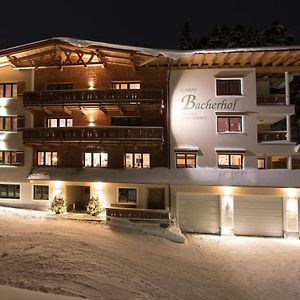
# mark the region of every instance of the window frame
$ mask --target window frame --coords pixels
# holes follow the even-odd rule
[[[243,81],[243,77],[218,77],[216,78],[215,79],[215,97],[244,97],[244,90]],[[228,94],[218,95],[218,89],[217,82],[220,81],[232,81],[234,80],[239,80],[240,82],[240,94],[232,95],[233,94]]]
[[[23,166],[24,164],[24,151],[14,150],[0,150],[1,155],[0,166]],[[23,163],[22,161],[18,161],[18,154],[22,154],[23,156]],[[6,160],[7,154],[9,158],[9,162],[7,164]],[[12,158],[15,157],[15,159]]]
[[[133,187],[118,187],[117,198],[118,203],[123,204],[134,204],[136,205],[138,201],[138,189]],[[135,199],[136,197],[135,201],[128,201],[128,198],[127,201],[120,201],[120,189],[127,190],[135,190]]]
[[[124,156],[124,168],[127,169],[150,169],[151,167],[151,153],[149,152],[126,152]],[[127,167],[126,162],[126,156],[127,154],[131,154],[132,156],[132,167]],[[141,167],[136,167],[135,164],[136,166],[135,156],[141,154]],[[149,155],[149,167],[144,167],[144,155]]]
[[[33,200],[42,200],[46,201],[50,199],[49,198],[50,190],[49,185],[33,185]],[[43,190],[41,193],[42,197],[40,198],[36,198],[36,189],[37,187],[42,188],[42,191],[45,187],[46,188],[48,189],[47,198],[47,199],[42,196],[45,194]]]
[[[49,128],[66,128],[73,127],[73,118],[67,117],[58,117],[52,118],[50,117],[46,119],[46,127]],[[65,120],[65,124],[67,125],[67,120],[72,120],[72,126],[60,126],[60,120]],[[56,120],[56,127],[50,126],[49,125],[49,121],[51,120]]]
[[[258,170],[262,170],[266,169],[266,158],[260,157],[258,158],[257,159],[257,168]],[[263,161],[263,168],[260,168],[258,164],[259,161]]]
[[[0,199],[15,199],[19,200],[20,199],[21,191],[21,185],[19,184],[0,184]],[[6,187],[6,192],[7,196],[3,196],[1,195],[3,186]],[[9,187],[13,187],[13,192],[14,196],[12,197],[9,196]],[[18,196],[15,195],[19,194],[18,195]]]
[[[45,166],[46,167],[57,167],[58,165],[58,152],[56,151],[36,151],[35,157],[36,159],[36,166],[41,166],[41,167]],[[51,154],[51,164],[46,164],[46,153],[47,153],[50,152]],[[38,159],[39,153],[43,153],[43,164],[39,164]],[[57,159],[56,164],[53,164],[53,153],[56,153],[56,157]]]
[[[18,83],[16,82],[0,82],[0,91],[4,95],[0,96],[0,98],[13,98],[18,96]],[[10,95],[7,95],[6,90],[7,92],[7,86],[10,86],[11,90],[9,91],[11,92]],[[14,86],[16,86],[16,89],[14,89]],[[14,91],[16,91],[16,94],[14,94]]]
[[[183,168],[196,168],[197,166],[197,157],[196,153],[190,152],[176,152],[175,154],[176,168],[182,169]],[[187,156],[189,155],[193,155],[194,157],[194,166],[192,167],[188,167],[187,160],[188,160]],[[179,166],[178,162],[178,158],[177,156],[179,155],[184,155],[185,163],[185,165],[181,167],[182,166]]]
[[[240,170],[244,169],[244,153],[236,152],[223,152],[219,151],[221,152],[217,152],[217,167],[220,169],[225,169]],[[231,156],[233,156],[234,155],[239,155],[241,158],[241,163],[239,168],[235,167],[234,166],[231,162],[232,161]],[[227,155],[228,157],[228,165],[220,165],[219,162],[219,155]]]
[[[85,151],[83,154],[83,166],[86,168],[108,168],[109,166],[109,153],[107,152],[97,152],[95,151],[91,152]],[[99,167],[95,166],[94,165],[94,154],[99,154],[100,156],[100,165]],[[85,158],[86,154],[91,154],[91,166],[86,166],[85,163]],[[102,166],[101,154],[107,154],[107,164],[106,166]]]
[[[244,133],[244,115],[227,114],[225,115],[221,114],[223,115],[216,115],[216,130],[217,134],[240,134]],[[230,130],[230,119],[233,118],[239,118],[241,119],[240,124],[241,130],[239,131],[219,131],[218,119],[220,118],[227,118],[228,120],[229,128]]]
[[[141,82],[139,81],[112,81],[111,86],[112,89],[115,90],[140,90],[141,88]],[[118,84],[120,85],[122,84],[126,84],[127,86],[127,88],[126,89],[122,88],[116,88],[113,86]],[[132,84],[139,84],[139,89],[131,89],[130,86]]]

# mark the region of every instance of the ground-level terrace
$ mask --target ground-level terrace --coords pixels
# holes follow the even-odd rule
[[[299,204],[300,192],[298,179],[300,170],[241,170],[193,169],[170,170],[165,168],[128,170],[115,170],[35,168],[28,177],[28,182],[19,183],[1,181],[0,205],[47,210],[53,197],[61,193],[66,200],[68,211],[85,211],[88,200],[93,196],[98,196],[106,210],[108,217],[155,220],[164,224],[167,218],[176,222],[183,232],[191,232],[230,235],[234,234],[238,235],[295,237],[299,236]]]

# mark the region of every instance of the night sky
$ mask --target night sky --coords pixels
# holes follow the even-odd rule
[[[299,39],[300,35],[300,6],[299,1],[283,1],[278,4],[274,1],[199,1],[148,1],[106,1],[102,0],[74,1],[41,1],[6,1],[1,4],[0,31],[0,45],[1,49],[51,37],[60,36],[65,36],[107,42],[132,45],[137,44],[160,48],[178,48],[179,39],[185,21],[189,21],[193,30],[193,35],[197,38],[207,34],[215,23],[222,25],[234,25],[238,24],[254,26],[259,30],[267,26],[275,20],[287,26],[289,32],[293,34]]]

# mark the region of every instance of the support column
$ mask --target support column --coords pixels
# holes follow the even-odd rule
[[[287,238],[294,238],[298,239],[299,237],[298,215],[298,199],[296,196],[296,191],[293,189],[289,189],[288,192],[288,196],[284,198],[284,237]]]
[[[229,236],[234,235],[234,219],[233,196],[230,194],[225,194],[220,196],[220,215],[221,235]]]
[[[290,94],[289,79],[289,72],[285,72],[285,87],[286,101],[286,105],[290,105]]]
[[[287,164],[287,168],[290,170],[292,170],[292,156],[290,155],[289,154]]]
[[[289,142],[291,142],[291,119],[290,115],[286,115],[286,140]]]

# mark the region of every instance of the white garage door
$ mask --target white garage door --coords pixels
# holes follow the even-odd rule
[[[196,193],[180,193],[178,196],[178,213],[179,225],[182,231],[185,232],[210,233],[220,233],[220,220],[219,201],[219,197],[214,195],[207,195]]]
[[[281,237],[283,232],[283,203],[282,198],[278,197],[272,197],[262,196],[256,195],[258,196],[234,196],[234,220],[235,234],[240,235],[269,236],[277,236]]]

